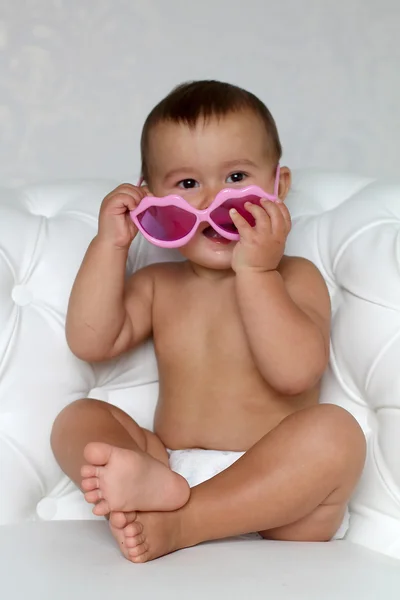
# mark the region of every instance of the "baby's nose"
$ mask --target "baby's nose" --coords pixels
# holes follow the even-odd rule
[[[213,191],[211,191],[202,195],[202,197],[199,201],[198,209],[200,210],[204,210],[208,208],[212,203],[214,200],[216,196],[217,192]]]

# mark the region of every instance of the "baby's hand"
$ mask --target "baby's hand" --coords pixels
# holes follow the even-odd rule
[[[137,228],[130,217],[129,212],[135,209],[142,199],[150,194],[147,187],[139,187],[129,184],[122,184],[105,197],[100,208],[98,237],[109,242],[113,245],[120,248],[128,248],[137,234]]]
[[[289,211],[282,202],[274,202],[267,200],[261,200],[261,206],[247,202],[245,208],[256,219],[254,228],[235,210],[230,210],[230,216],[240,235],[240,239],[233,252],[232,267],[236,273],[242,269],[249,269],[261,272],[275,270],[279,264],[284,252],[286,240],[291,228],[291,221]]]

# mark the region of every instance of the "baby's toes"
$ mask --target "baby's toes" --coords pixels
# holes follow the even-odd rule
[[[97,477],[91,477],[89,478],[84,478],[82,481],[82,490],[86,492],[89,492],[99,488],[99,481]]]
[[[84,457],[88,464],[105,466],[109,462],[111,454],[113,450],[113,446],[105,443],[92,442],[88,443],[84,449]]]
[[[108,502],[103,499],[98,502],[97,502],[92,511],[94,515],[99,516],[105,516],[109,514],[110,512],[110,508]]]
[[[89,491],[88,491],[84,494],[85,500],[89,503],[91,503],[95,504],[101,500],[102,499],[102,495],[101,490],[99,488]]]
[[[127,538],[129,538],[137,536],[143,532],[143,525],[138,522],[134,522],[129,524],[124,528],[124,533]]]
[[[136,512],[126,512],[115,511],[111,512],[109,521],[112,526],[118,529],[123,529],[129,524],[136,520],[137,514]]]
[[[143,533],[136,533],[135,535],[131,536],[126,536],[125,539],[125,543],[126,547],[130,548],[134,548],[144,543],[145,541],[145,537]]]
[[[98,473],[98,467],[93,465],[83,465],[81,468],[80,473],[82,478],[86,478],[97,477]]]
[[[146,541],[144,541],[144,542],[132,548],[128,548],[128,553],[129,559],[133,562],[146,562],[148,559],[148,546]]]

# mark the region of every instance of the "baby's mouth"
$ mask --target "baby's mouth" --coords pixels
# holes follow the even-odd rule
[[[231,240],[228,239],[222,236],[215,230],[210,226],[207,226],[202,232],[203,235],[208,239],[215,243],[224,244],[226,245],[231,243]]]

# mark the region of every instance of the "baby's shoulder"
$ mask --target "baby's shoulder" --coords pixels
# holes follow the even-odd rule
[[[303,273],[307,272],[321,275],[319,270],[313,262],[303,257],[297,256],[290,256],[284,255],[279,265],[278,269],[282,277],[289,277],[295,275],[299,273]]]
[[[183,262],[161,262],[159,263],[154,263],[141,268],[132,275],[136,278],[147,279],[152,280],[156,285],[166,281],[172,281],[183,276],[186,270]]]
[[[296,305],[305,313],[319,326],[327,341],[328,340],[330,327],[331,307],[330,297],[327,285],[321,273],[315,264],[305,258],[299,257],[289,257],[285,256],[281,262],[279,269],[287,291],[289,295]]]
[[[326,288],[325,280],[316,265],[311,261],[305,258],[296,256],[285,256],[282,259],[278,269],[286,285],[290,286],[294,285],[301,288]]]

